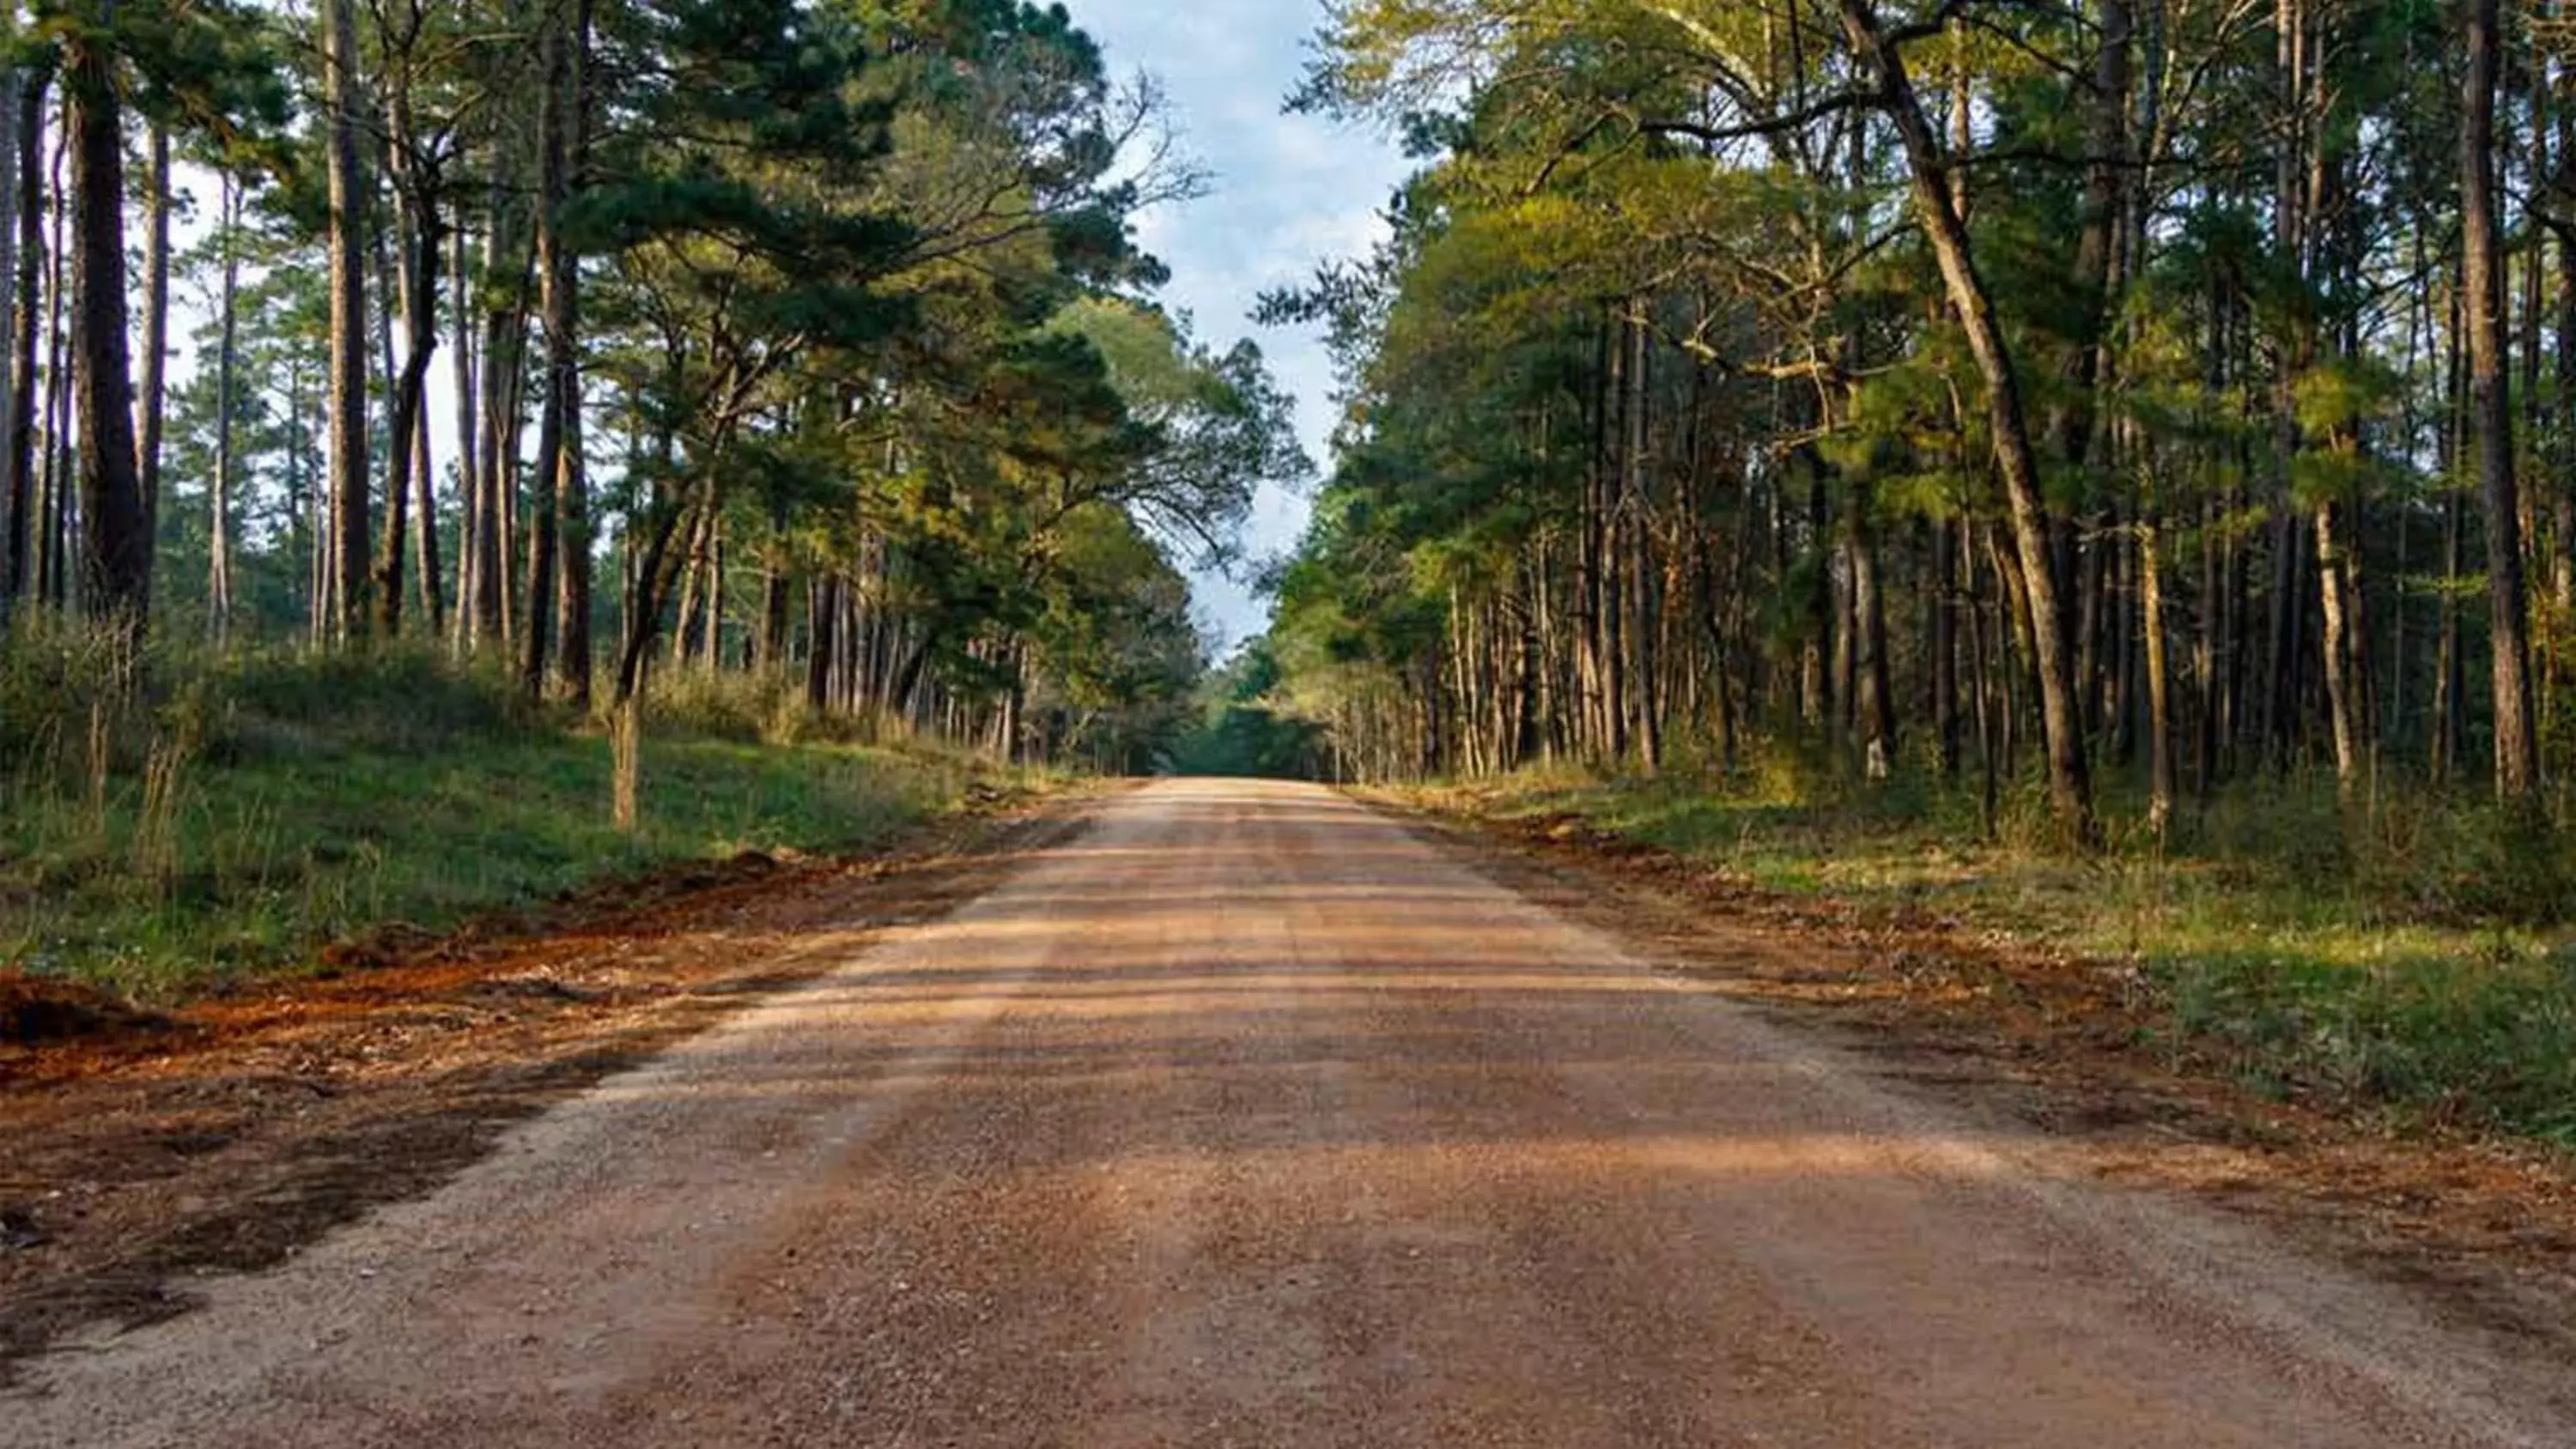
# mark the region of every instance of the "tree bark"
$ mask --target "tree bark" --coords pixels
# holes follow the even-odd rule
[[[556,594],[557,684],[565,699],[586,710],[592,697],[592,544],[581,409],[579,262],[560,230],[560,212],[581,184],[586,158],[591,0],[575,0],[570,33],[564,40],[563,75],[547,144],[554,148],[540,234],[541,304],[548,346],[548,373],[545,406],[557,416],[555,455],[542,475],[550,481],[559,570]]]
[[[2496,791],[2506,801],[2526,801],[2540,782],[2533,704],[2511,404],[2506,379],[2506,326],[2498,209],[2494,128],[2502,44],[2500,0],[2466,0],[2465,56],[2460,137],[2465,324],[2468,335],[2470,404],[2488,543]]]
[[[1945,780],[1956,778],[1962,764],[1963,738],[1959,677],[1959,581],[1957,531],[1951,519],[1935,518],[1930,526],[1932,577],[1930,601],[1930,661],[1929,684],[1939,772]]]
[[[2349,658],[2351,650],[2342,542],[2338,529],[2337,507],[2330,501],[2318,503],[2313,512],[2323,624],[2323,659],[2339,798],[2347,809],[2356,803],[2360,777],[2361,735],[2356,681],[2350,677]]]
[[[1868,489],[1857,489],[1849,505],[1851,515],[1849,559],[1851,578],[1852,621],[1857,638],[1854,663],[1855,710],[1866,778],[1884,781],[1890,774],[1897,745],[1895,703],[1888,654],[1885,604],[1881,587],[1877,537],[1869,515],[1871,504]]]
[[[418,601],[424,623],[424,635],[434,639],[445,630],[447,616],[442,550],[439,531],[431,430],[427,417],[425,376],[419,386],[423,394],[412,434],[411,465],[418,523],[414,533]],[[435,292],[427,306],[428,348],[436,348]],[[414,305],[407,297],[405,307]]]
[[[1968,233],[1952,202],[1941,145],[1931,131],[1900,57],[1884,38],[1869,0],[1840,0],[1844,25],[1855,51],[1878,81],[1877,104],[1894,122],[1907,157],[1916,207],[1974,359],[1986,383],[1989,422],[2032,619],[2053,812],[2068,840],[2089,845],[2095,837],[2086,747],[2077,718],[2073,676],[2059,599],[2050,572],[2047,513],[2016,365],[2007,348],[1985,282],[1977,269]]]
[[[2576,619],[2576,228],[2562,228],[2556,232],[2557,308],[2555,327],[2555,389],[2557,444],[2553,457],[2555,478],[2552,499],[2555,538],[2551,558],[2551,590],[2555,607],[2562,621]],[[2576,106],[2561,106],[2557,116],[2560,175],[2556,203],[2563,208],[2576,193]],[[2552,660],[2554,672],[2563,680],[2568,660]],[[2559,74],[2562,84],[2570,78],[2564,61]],[[2569,13],[2564,2],[2557,9],[2562,17]]]
[[[77,456],[82,512],[82,602],[90,618],[138,634],[148,620],[151,544],[136,450],[128,347],[122,122],[110,57],[81,36],[63,44],[71,150],[72,262],[76,295],[73,313],[73,404],[82,443]]]
[[[683,498],[653,511],[652,524],[640,562],[635,566],[636,588],[626,613],[624,636],[620,649],[613,705],[623,707],[640,690],[652,646],[659,634],[661,616],[681,564],[671,547],[682,525],[693,522],[699,506]]]
[[[239,183],[228,173],[221,178],[220,223],[223,262],[219,288],[214,475],[210,483],[209,626],[218,643],[229,637],[233,607],[233,585],[230,537],[236,437],[236,383],[238,340],[239,237],[241,198]]]
[[[16,177],[10,213],[0,217],[0,227],[10,228],[14,244],[12,264],[1,282],[10,287],[11,311],[7,335],[10,364],[9,387],[0,397],[0,505],[6,508],[5,553],[0,553],[0,613],[11,611],[34,591],[30,555],[37,501],[33,450],[36,439],[37,366],[44,253],[42,146],[46,75],[38,71],[13,74],[16,89],[7,101],[15,128],[9,144]]]
[[[567,104],[572,83],[569,39],[560,5],[549,5],[541,24],[539,47],[540,87],[537,138],[537,190],[534,218],[534,241],[542,323],[547,335],[547,364],[540,416],[536,474],[538,492],[530,512],[529,588],[521,683],[531,699],[542,693],[548,670],[553,632],[561,507],[558,498],[565,452],[564,433],[567,419],[558,385],[558,371],[568,360],[563,339],[554,331],[560,245],[556,214],[565,194]]]
[[[451,230],[449,264],[452,386],[455,394],[456,460],[460,521],[456,566],[458,577],[453,625],[454,648],[462,655],[478,640],[481,611],[477,605],[483,588],[483,540],[490,523],[483,513],[484,499],[479,465],[478,378],[466,231],[461,222]]]
[[[2058,418],[2058,452],[2071,468],[2082,469],[2090,459],[2096,427],[2095,389],[2105,369],[2108,319],[2128,171],[2124,161],[2128,146],[2134,20],[2127,0],[2095,0],[2094,9],[2099,35],[2086,140],[2089,159],[2072,276],[2080,312],[2066,371],[2068,385]]]
[[[404,601],[405,552],[410,543],[410,511],[415,460],[414,432],[424,425],[422,398],[434,333],[426,344],[419,335],[424,306],[416,218],[400,221],[392,303],[378,313],[383,332],[390,406],[387,434],[387,478],[384,525],[373,571],[375,630],[387,640],[400,635]],[[406,337],[404,357],[398,364],[393,360],[390,330],[391,313],[402,312]],[[420,530],[428,533],[435,519],[424,509]],[[428,266],[436,266],[434,248]]]
[[[376,567],[376,606],[379,631],[389,638],[399,633],[402,613],[405,536],[414,489],[418,492],[417,560],[426,634],[435,637],[440,627],[435,492],[428,470],[426,387],[438,340],[436,318],[445,235],[436,177],[421,165],[412,102],[405,79],[384,107],[388,129],[385,152],[398,210],[395,292],[403,326],[404,352],[398,367],[391,362],[386,523]]]
[[[66,317],[69,307],[67,296],[75,279],[67,256],[70,251],[67,162],[72,137],[67,123],[57,127],[48,188],[45,304],[44,424],[40,444],[43,450],[39,486],[38,596],[57,612],[67,609],[70,596],[67,557],[70,483],[65,439],[68,433],[71,387],[66,384],[70,370]]]
[[[162,459],[166,412],[166,376],[169,345],[169,304],[172,249],[171,144],[167,127],[155,122],[148,130],[145,216],[143,352],[137,382],[138,469],[143,502],[147,547],[157,551],[162,500]]]
[[[329,411],[332,566],[335,596],[328,626],[336,642],[347,643],[362,637],[368,627],[369,453],[364,227],[367,201],[359,164],[359,60],[352,0],[323,0],[327,170],[330,325]]]
[[[2162,518],[2157,508],[2147,508],[2139,526],[2139,570],[2142,599],[2150,771],[2149,825],[2160,841],[2164,838],[2171,816],[2176,786],[2161,553]]]

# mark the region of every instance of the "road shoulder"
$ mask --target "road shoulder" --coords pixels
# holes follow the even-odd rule
[[[2052,1159],[2090,1177],[2192,1201],[2262,1228],[2310,1255],[2406,1290],[2432,1317],[2540,1362],[2576,1362],[2576,1161],[2536,1145],[2437,1131],[2406,1131],[2306,1104],[2264,1097],[2158,1039],[2123,990],[2119,967],[2024,952],[1931,929],[1856,928],[1825,913],[1752,897],[1706,868],[1641,843],[1585,832],[1525,830],[1373,795],[1367,800],[1503,885],[1610,936],[1639,960],[1694,977],[1778,1023],[1844,1053],[1876,1080],[1966,1116],[2044,1135]]]
[[[848,859],[748,857],[669,872],[585,897],[526,930],[468,932],[323,977],[286,980],[0,1059],[0,1307],[0,1388],[24,1358],[88,1325],[139,1326],[194,1308],[191,1279],[269,1267],[375,1208],[427,1195],[485,1156],[508,1128],[728,1017],[753,1000],[813,977],[903,927],[938,918],[988,891],[1029,856],[1084,829],[1095,794],[999,805],[927,826],[884,854]]]

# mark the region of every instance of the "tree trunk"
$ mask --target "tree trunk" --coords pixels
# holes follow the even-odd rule
[[[636,591],[626,611],[624,638],[620,646],[614,704],[623,706],[640,687],[649,652],[659,633],[661,616],[680,565],[671,546],[684,523],[693,523],[697,508],[684,499],[652,511],[652,525],[641,560],[635,565]]]
[[[2360,707],[2349,661],[2351,648],[2342,544],[2338,535],[2336,506],[2330,502],[2320,502],[2313,511],[2323,623],[2323,658],[2339,799],[2347,809],[2356,804],[2361,762]]]
[[[818,714],[828,712],[831,702],[831,664],[836,650],[835,627],[837,620],[837,577],[819,576],[808,580],[807,591],[808,636],[806,667],[806,696],[808,708]]]
[[[222,265],[219,295],[214,475],[210,483],[209,553],[209,627],[218,643],[229,637],[233,607],[233,580],[231,550],[232,491],[236,466],[236,382],[238,343],[239,232],[242,204],[239,183],[228,173],[221,178],[220,214]]]
[[[538,224],[541,306],[549,353],[545,406],[556,419],[554,456],[540,459],[541,475],[550,485],[558,571],[556,595],[557,683],[566,700],[587,710],[592,692],[591,636],[592,544],[582,430],[578,259],[559,230],[560,212],[579,185],[586,155],[588,58],[592,0],[575,0],[570,34],[560,40],[558,83],[550,87],[551,124],[544,129],[541,190],[545,205]]]
[[[437,343],[436,315],[444,234],[435,172],[422,166],[408,70],[389,76],[391,92],[381,109],[386,129],[380,154],[391,182],[395,211],[390,306],[380,313],[388,396],[386,522],[375,568],[377,627],[388,639],[399,633],[403,604],[404,551],[408,542],[414,549],[424,635],[434,638],[441,628],[434,482],[429,475],[426,386]],[[404,346],[399,362],[395,359],[392,322],[399,312]],[[381,231],[374,241],[379,275],[386,271],[387,254]],[[416,489],[418,518],[416,536],[406,539]]]
[[[385,523],[374,570],[376,631],[387,640],[399,636],[403,609],[405,551],[410,542],[409,517],[417,456],[415,433],[425,428],[424,399],[426,378],[436,340],[429,298],[434,297],[437,245],[434,209],[428,219],[429,234],[424,235],[417,199],[404,195],[395,262],[395,307],[403,316],[406,352],[398,365],[392,362],[389,328],[387,334],[389,402]],[[434,527],[434,515],[424,506],[419,529],[425,535]],[[433,635],[437,624],[431,618],[424,625]]]
[[[69,258],[67,156],[72,141],[68,124],[57,127],[48,188],[47,238],[42,249],[47,261],[45,293],[47,354],[44,372],[42,459],[39,487],[38,597],[59,613],[67,607],[70,595],[66,554],[70,490],[65,440],[69,430],[69,342],[66,329],[67,297],[73,278]]]
[[[2070,841],[2090,844],[2095,837],[2086,746],[2077,721],[2074,684],[2059,600],[2050,572],[2047,515],[2018,374],[1946,183],[1947,165],[1897,53],[1885,40],[1868,0],[1840,0],[1845,28],[1860,59],[1878,77],[1878,103],[1894,122],[1907,156],[1916,206],[1969,346],[1987,386],[1989,423],[2031,614],[2054,816]]]
[[[137,459],[128,348],[122,126],[110,56],[77,37],[63,46],[71,152],[72,266],[75,278],[73,403],[82,444],[78,456],[82,517],[82,601],[89,617],[138,633],[148,620],[151,542]]]
[[[2576,227],[2556,233],[2557,296],[2555,376],[2557,445],[2553,457],[2555,477],[2552,498],[2555,538],[2551,558],[2551,590],[2561,629],[2576,624]],[[2557,115],[2559,156],[2562,171],[2576,172],[2576,106],[2562,106]],[[2562,176],[2557,204],[2564,206],[2576,189]],[[2552,660],[2553,672],[2563,679],[2567,660]],[[2562,61],[2560,83],[2568,81],[2568,70]],[[2558,13],[2568,13],[2563,3]]]
[[[2470,404],[2488,543],[2496,790],[2507,801],[2527,800],[2538,787],[2539,765],[2532,692],[2511,407],[2507,385],[2503,273],[2499,234],[2494,125],[2502,44],[2500,0],[2467,0],[2464,43],[2466,52],[2460,137],[2465,324],[2468,335]]]
[[[1937,517],[1930,526],[1933,579],[1928,607],[1930,612],[1930,665],[1929,684],[1939,772],[1945,780],[1956,778],[1962,763],[1963,731],[1959,694],[1959,601],[1957,532],[1951,520]]]
[[[29,84],[26,70],[13,66],[0,70],[0,288],[16,277],[20,237],[15,225],[17,199],[29,179],[21,164],[19,137],[25,120],[18,105]],[[11,291],[0,291],[0,458],[13,457],[15,441],[9,430],[15,419],[6,402],[14,396],[15,352],[4,343],[13,333],[13,320],[19,307],[32,307],[34,301]],[[0,538],[15,538],[22,526],[26,497],[14,474],[0,480]],[[16,549],[0,548],[0,626],[8,622],[17,590]]]
[[[1877,539],[1868,512],[1870,501],[1866,489],[1857,489],[1851,504],[1851,546],[1849,551],[1853,624],[1857,635],[1854,682],[1856,713],[1866,777],[1875,781],[1889,778],[1897,745],[1895,705],[1887,646],[1886,610],[1881,586]]]
[[[2071,468],[2082,470],[2090,460],[2096,428],[2095,390],[2104,370],[2116,253],[2123,217],[2132,65],[2133,17],[2126,0],[2094,0],[2099,37],[2086,139],[2089,158],[2073,270],[2078,325],[2066,371],[2065,399],[2058,412],[2058,453]]]
[[[547,482],[560,464],[564,416],[549,405],[541,410],[538,440],[539,492],[530,507],[527,567],[528,589],[520,663],[520,685],[531,700],[541,694],[550,663],[558,538],[558,514]]]
[[[166,376],[169,345],[169,304],[172,249],[171,144],[167,128],[156,122],[149,128],[145,212],[143,353],[138,375],[138,470],[144,510],[146,546],[157,553],[162,499],[162,459],[166,412]]]
[[[2176,786],[2161,556],[2161,514],[2149,506],[2139,525],[2138,564],[2143,616],[2147,722],[2150,760],[2150,827],[2161,842],[2170,821]]]
[[[2465,536],[2464,504],[2457,488],[2444,491],[2444,582],[2437,628],[2431,772],[2435,784],[2449,784],[2462,765],[2465,748],[2465,666],[2458,595],[2464,567]]]
[[[360,126],[357,43],[352,0],[323,0],[327,167],[330,322],[330,462],[332,567],[336,596],[329,623],[334,639],[345,644],[362,636],[368,626],[367,603],[370,513],[364,224],[368,199],[363,188],[358,149]]]
[[[513,615],[510,569],[513,552],[519,377],[525,362],[524,263],[517,192],[503,175],[508,159],[495,154],[481,282],[487,298],[478,363],[480,430],[475,436],[478,499],[472,639],[478,648],[510,649]]]
[[[424,637],[434,638],[444,632],[447,612],[443,583],[443,553],[440,541],[433,455],[425,396],[427,381],[425,374],[417,388],[421,393],[412,430],[411,471],[416,491],[415,565],[418,601],[422,616]],[[425,308],[426,349],[436,349],[435,291],[431,291],[428,302],[417,304]],[[424,262],[424,268],[434,280],[434,259]],[[416,304],[408,296],[404,301],[407,310]]]
[[[458,575],[453,626],[454,646],[461,655],[476,641],[477,601],[481,588],[482,539],[489,522],[484,517],[478,453],[478,385],[466,231],[461,222],[451,229],[448,274],[450,288],[451,370],[455,412],[456,465],[460,519],[456,566]]]
[[[1814,559],[1805,602],[1808,626],[1800,661],[1801,711],[1808,728],[1821,733],[1829,744],[1838,748],[1837,729],[1844,705],[1836,690],[1840,672],[1833,667],[1837,636],[1837,612],[1830,548],[1830,510],[1821,466],[1810,451],[1798,454],[1807,478],[1805,505],[1808,543]]]
[[[773,498],[771,509],[771,533],[764,569],[763,606],[755,653],[756,668],[772,675],[782,672],[787,662],[791,611],[790,564],[786,535],[788,512],[784,498]]]
[[[15,261],[0,283],[9,286],[12,307],[7,336],[10,364],[9,387],[0,397],[6,418],[0,418],[0,506],[7,508],[5,554],[0,556],[0,612],[10,611],[33,593],[30,550],[36,512],[35,461],[38,346],[42,314],[40,295],[45,251],[42,146],[46,76],[40,71],[13,74],[17,89],[9,102],[15,129],[9,150],[16,174],[13,211],[0,218],[0,227],[12,228]]]

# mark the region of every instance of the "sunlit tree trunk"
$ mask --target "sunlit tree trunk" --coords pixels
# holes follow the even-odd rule
[[[1,122],[7,125],[5,162],[10,180],[0,212],[0,230],[7,234],[7,264],[0,277],[8,297],[5,343],[8,359],[5,388],[0,388],[0,510],[5,510],[5,542],[0,544],[0,620],[4,620],[33,589],[29,550],[37,501],[34,473],[35,416],[43,257],[43,187],[41,168],[45,75],[24,69],[10,71],[0,95]]]
[[[209,627],[219,643],[229,635],[234,605],[231,537],[236,435],[236,380],[238,345],[239,237],[242,197],[239,182],[228,173],[221,178],[220,216],[222,268],[219,286],[214,475],[210,482],[209,557]]]
[[[2163,525],[2160,510],[2152,506],[2146,509],[2139,526],[2139,568],[2143,623],[2150,765],[2149,824],[2160,841],[2164,837],[2171,816],[2176,790],[2176,767],[2172,736],[2172,719],[2161,544]]]
[[[362,181],[358,148],[362,126],[357,68],[360,63],[352,0],[323,0],[323,21],[330,317],[329,436],[333,597],[329,631],[337,642],[354,641],[368,630],[369,536],[367,307],[364,232],[367,197]]]
[[[2053,811],[2069,840],[2090,841],[2095,834],[2086,746],[2077,714],[2072,666],[2050,566],[2047,514],[2018,374],[1948,187],[1945,157],[1926,120],[1898,53],[1886,43],[1869,0],[1840,0],[1845,29],[1859,57],[1877,79],[1881,107],[1893,120],[1908,160],[1916,209],[1976,364],[1986,384],[1988,418],[2032,621]]]
[[[418,539],[415,547],[425,608],[422,628],[434,638],[439,629],[435,497],[426,469],[427,381],[437,343],[436,314],[444,230],[436,199],[423,176],[405,175],[399,183],[403,213],[398,232],[397,299],[403,322],[404,352],[393,378],[387,453],[386,523],[376,569],[377,628],[388,638],[398,634],[401,622],[406,524],[414,490],[418,492]],[[409,145],[408,122],[398,106],[393,152],[398,155]]]
[[[2338,531],[2339,511],[2331,501],[2318,503],[2312,515],[2318,558],[2323,625],[2322,642],[2331,735],[2335,756],[2338,792],[2347,808],[2354,804],[2360,776],[2361,737],[2357,682],[2350,677],[2349,658],[2353,645],[2350,635],[2350,599],[2345,586],[2344,544]]]
[[[556,611],[556,679],[562,696],[585,710],[592,695],[592,538],[583,435],[579,260],[559,227],[560,213],[581,183],[587,152],[591,0],[575,0],[560,64],[562,73],[550,103],[556,116],[549,137],[551,178],[544,188],[548,213],[540,234],[541,304],[549,354],[545,406],[557,418],[553,458],[541,461],[557,536],[558,578],[553,605]]]
[[[137,381],[138,471],[143,502],[147,547],[157,552],[162,501],[162,457],[165,426],[172,242],[171,143],[167,128],[157,122],[148,129],[145,207],[142,350]]]
[[[66,446],[71,398],[67,314],[71,272],[66,164],[71,142],[66,100],[62,122],[57,124],[47,197],[46,238],[41,251],[47,262],[44,291],[46,349],[38,508],[38,597],[58,612],[66,608],[71,597],[67,556],[71,490]]]
[[[541,692],[547,676],[555,628],[560,509],[556,498],[565,453],[564,432],[567,420],[558,389],[558,368],[569,364],[564,339],[555,332],[555,293],[562,242],[556,224],[565,193],[567,108],[572,81],[570,46],[560,5],[550,5],[540,23],[534,247],[541,319],[546,333],[547,363],[542,393],[535,474],[536,493],[529,512],[528,594],[521,660],[521,685],[532,698]]]
[[[462,655],[476,642],[482,582],[483,537],[490,524],[483,513],[483,493],[479,466],[478,379],[465,228],[460,224],[451,230],[449,263],[452,388],[454,392],[456,459],[460,522],[456,564],[458,576],[453,625],[454,648]]]

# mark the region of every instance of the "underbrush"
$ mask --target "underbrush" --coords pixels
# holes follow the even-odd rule
[[[908,722],[890,713],[835,714],[817,710],[809,702],[804,678],[779,671],[746,674],[687,669],[654,678],[648,694],[652,728],[686,737],[781,745],[824,743],[873,746],[901,746],[915,738]]]
[[[232,978],[299,967],[331,940],[409,929],[430,931],[669,862],[759,852],[860,850],[959,800],[989,766],[926,741],[861,746],[812,727],[785,734],[710,727],[687,706],[655,711],[643,739],[637,828],[612,824],[612,744],[585,721],[530,707],[501,675],[455,665],[425,647],[343,655],[152,646],[138,659],[81,631],[26,627],[0,641],[0,966],[70,977],[145,999],[166,1000]]]
[[[2329,1098],[2415,1121],[2465,1124],[2576,1143],[2576,852],[2554,821],[2415,787],[2387,786],[2347,809],[2328,778],[2279,778],[2233,784],[2204,807],[2184,803],[2161,841],[2143,825],[2143,800],[2106,799],[2107,849],[2080,859],[2051,849],[2044,791],[2032,780],[2002,792],[1990,817],[1978,794],[1914,775],[1874,785],[1844,780],[1818,760],[1785,749],[1757,755],[1734,773],[1617,780],[1554,772],[1421,791],[1425,803],[1489,819],[1541,824],[1565,818],[1716,866],[1754,890],[1839,903],[1867,924],[1945,931],[2133,965],[2175,1048],[2218,1059],[2247,1082],[2281,1094]]]

